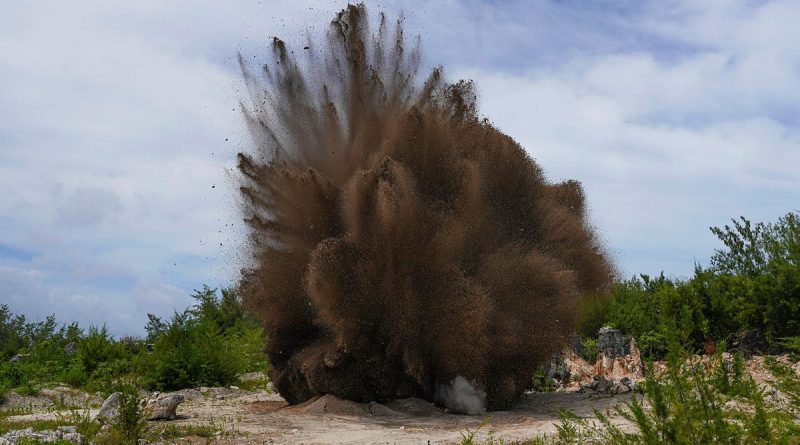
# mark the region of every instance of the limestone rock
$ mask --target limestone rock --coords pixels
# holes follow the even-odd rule
[[[560,355],[549,360],[544,366],[545,377],[557,380],[559,385],[564,385],[570,381],[571,373],[570,369],[566,364],[563,355]]]
[[[179,393],[162,397],[149,403],[146,408],[148,415],[147,420],[174,420],[177,416],[176,411],[179,404],[185,402],[185,397]]]
[[[108,397],[103,403],[95,418],[99,423],[112,423],[119,415],[119,411],[122,393],[118,392],[115,392]]]
[[[30,355],[31,354],[16,354],[10,359],[9,360],[10,363],[16,363],[22,360]]]
[[[32,427],[21,430],[15,430],[9,431],[0,437],[0,445],[15,445],[24,439],[38,443],[50,443],[60,440],[79,444],[83,442],[83,436],[77,432],[77,427],[73,426],[60,426],[55,430],[34,431]]]
[[[609,327],[604,327],[599,330],[598,343],[598,352],[610,358],[622,357],[630,354],[630,339],[617,330]]]
[[[616,381],[627,378],[633,381],[637,381],[643,378],[644,367],[643,366],[640,352],[633,338],[625,336],[619,331],[608,327],[603,327],[600,331],[598,342],[599,355],[597,363],[595,365],[594,374],[605,377],[611,380]]]

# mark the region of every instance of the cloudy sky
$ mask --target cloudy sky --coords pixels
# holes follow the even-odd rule
[[[115,334],[141,333],[148,311],[164,316],[189,304],[192,288],[233,284],[242,260],[243,229],[234,203],[236,194],[229,176],[235,153],[249,145],[236,104],[242,94],[235,53],[260,55],[273,35],[301,45],[306,31],[318,36],[344,1],[98,1],[7,2],[0,17],[0,302],[35,319],[54,312],[61,321],[108,325]],[[421,34],[427,66],[443,65],[451,78],[467,77],[477,80],[482,114],[522,144],[553,180],[576,178],[584,183],[594,220],[623,276],[641,273],[689,276],[696,261],[704,265],[718,243],[708,229],[740,215],[759,221],[772,220],[800,206],[800,3],[795,1],[712,0],[682,1],[559,1],[434,0],[366,2],[372,12],[404,13],[407,34]]]

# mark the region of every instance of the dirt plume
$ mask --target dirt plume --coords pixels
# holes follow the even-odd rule
[[[586,219],[583,193],[579,182],[548,183],[539,167],[515,141],[478,116],[473,82],[447,83],[440,69],[434,69],[423,83],[417,80],[420,53],[418,41],[408,48],[400,20],[393,25],[381,14],[377,28],[371,30],[364,5],[346,7],[332,22],[321,50],[311,43],[302,62],[277,37],[272,43],[272,60],[258,72],[241,63],[251,102],[243,108],[255,146],[240,157],[242,207],[249,225],[253,264],[243,272],[241,288],[247,304],[260,316],[268,333],[269,374],[277,390],[293,405],[326,393],[361,402],[417,397],[436,402],[436,390],[459,379],[473,383],[476,392],[485,393],[488,409],[507,407],[525,390],[536,367],[560,349],[564,338],[573,331],[574,306],[579,294],[606,289],[613,273]]]

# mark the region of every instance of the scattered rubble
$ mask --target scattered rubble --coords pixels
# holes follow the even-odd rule
[[[639,383],[628,378],[624,377],[618,381],[611,380],[603,376],[594,376],[591,384],[585,385],[581,385],[579,392],[584,393],[598,393],[608,395],[618,395],[639,391]]]
[[[59,440],[66,441],[73,443],[79,444],[83,443],[83,436],[77,430],[77,426],[60,426],[55,430],[34,431],[32,427],[20,430],[12,430],[0,436],[0,445],[16,445],[21,439],[32,440],[45,443],[55,442]]]

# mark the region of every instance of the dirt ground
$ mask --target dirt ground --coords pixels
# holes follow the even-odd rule
[[[179,440],[163,440],[159,443],[226,444],[445,444],[459,443],[467,429],[474,430],[486,420],[476,437],[480,441],[489,435],[510,442],[556,433],[560,409],[568,410],[582,417],[593,417],[593,409],[605,411],[631,400],[631,393],[611,396],[595,392],[577,392],[575,384],[551,393],[531,393],[524,395],[513,409],[474,416],[451,414],[421,399],[406,399],[384,404],[362,404],[327,396],[291,407],[267,385],[265,389],[247,390],[236,388],[198,388],[179,391],[186,399],[178,408],[178,419],[173,421],[149,422],[152,430],[176,429],[185,432]],[[93,406],[88,413],[93,419],[102,400],[99,394],[89,394],[63,386],[41,390],[36,396],[21,396],[12,392],[0,408],[8,414],[19,413],[24,415],[4,416],[6,421],[65,420],[66,406]],[[771,376],[764,368],[764,357],[753,357],[746,362],[746,369],[765,390],[765,395],[780,404],[785,397],[770,386]],[[590,365],[582,364],[577,365],[567,362],[573,373],[585,383],[591,381]],[[778,361],[791,366],[800,374],[800,362],[796,363],[781,355]],[[618,416],[612,416],[612,420],[626,429],[626,421]],[[200,431],[211,438],[192,436],[192,431]],[[257,373],[252,379],[263,381],[263,374]]]
[[[474,429],[488,418],[488,423],[480,429],[477,437],[483,439],[490,433],[507,441],[525,439],[544,434],[555,433],[559,409],[568,409],[581,416],[590,416],[593,408],[604,410],[629,400],[630,394],[610,397],[569,392],[537,393],[525,395],[514,409],[477,416],[459,415],[448,413],[423,400],[411,399],[396,401],[386,405],[353,403],[328,396],[300,405],[291,407],[278,395],[265,390],[251,391],[222,388],[203,388],[180,391],[187,399],[178,409],[179,418],[168,423],[181,428],[197,425],[211,427],[221,433],[218,437],[210,439],[186,437],[176,443],[258,444],[450,444],[459,442],[467,428]],[[36,419],[55,419],[59,414],[51,409],[46,411],[5,418],[10,421],[28,421]],[[166,426],[168,422],[150,422],[156,428]]]
[[[353,403],[327,396],[312,403],[291,407],[278,395],[261,391],[233,393],[220,400],[216,397],[204,397],[187,400],[181,407],[182,418],[176,420],[176,424],[212,424],[224,430],[226,435],[213,442],[223,444],[359,444],[363,443],[386,444],[449,444],[459,442],[466,428],[475,429],[488,417],[490,422],[480,429],[479,438],[491,433],[506,440],[520,440],[547,433],[554,433],[559,409],[568,409],[581,416],[591,416],[592,408],[605,409],[630,399],[630,395],[598,398],[574,392],[541,393],[526,395],[513,410],[492,412],[482,416],[470,416],[449,414],[424,401],[412,399],[394,402],[387,405]]]

